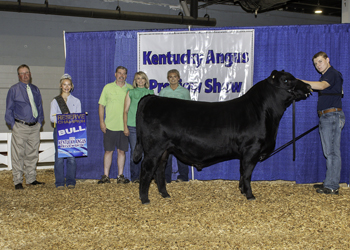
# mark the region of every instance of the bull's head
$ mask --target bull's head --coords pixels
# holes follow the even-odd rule
[[[312,90],[311,86],[308,84],[298,79],[297,79],[291,74],[283,70],[281,71],[274,70],[268,78],[268,82],[274,86],[278,88],[283,89],[290,93],[293,97],[294,100],[298,100],[305,99],[311,94]]]

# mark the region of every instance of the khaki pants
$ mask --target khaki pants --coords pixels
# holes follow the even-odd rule
[[[29,184],[36,180],[36,165],[38,161],[40,140],[40,129],[41,127],[40,122],[33,126],[30,126],[16,122],[12,129],[11,152],[13,179],[15,185],[23,182],[23,173],[26,179],[26,183]]]

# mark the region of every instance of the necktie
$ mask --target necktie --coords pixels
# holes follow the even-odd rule
[[[35,119],[38,115],[38,112],[35,104],[33,95],[31,89],[27,83],[27,92],[30,102],[32,110],[33,116]]]

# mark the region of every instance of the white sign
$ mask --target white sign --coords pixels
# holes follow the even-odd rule
[[[172,69],[177,69],[180,73],[180,84],[190,90],[192,100],[215,102],[229,100],[243,95],[253,84],[254,46],[254,30],[226,30],[204,31],[159,32],[138,32],[138,70],[146,73],[150,81],[150,89],[153,89],[156,94],[163,88],[169,85],[167,78],[167,72]]]

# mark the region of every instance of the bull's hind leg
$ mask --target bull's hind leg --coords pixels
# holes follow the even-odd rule
[[[252,162],[252,160],[248,161],[243,159],[243,160],[240,161],[240,175],[239,188],[242,194],[245,195],[248,200],[255,200],[255,198],[253,194],[252,195],[251,183],[251,179],[252,173],[257,163],[257,161]]]
[[[239,188],[241,192],[241,193],[245,195],[245,191],[243,189],[243,174],[244,170],[243,172],[242,159],[240,162],[240,177],[239,184]]]
[[[158,166],[156,170],[156,174],[155,178],[156,178],[157,185],[159,192],[163,198],[169,198],[170,196],[167,191],[166,189],[165,174],[165,169],[167,162],[168,156],[169,158],[169,154],[166,150],[162,155],[159,161]]]
[[[150,184],[156,168],[156,161],[146,155],[145,155],[143,160],[141,164],[140,183],[139,188],[139,194],[142,204],[148,204],[151,202],[148,198],[148,196]]]

